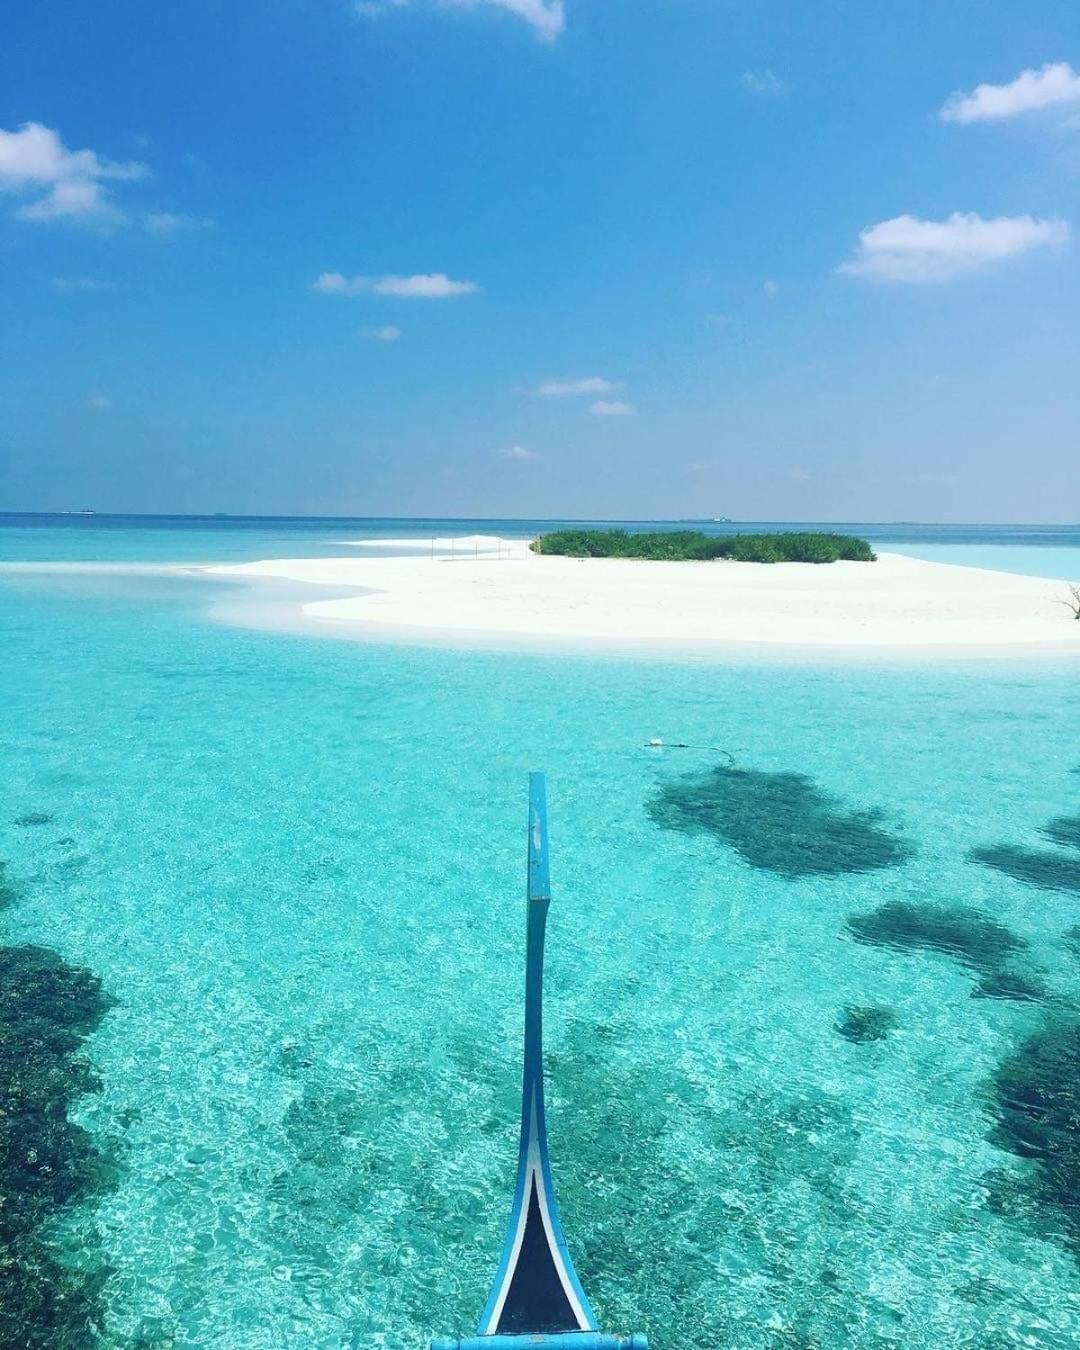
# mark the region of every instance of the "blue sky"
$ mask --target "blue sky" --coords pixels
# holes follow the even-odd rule
[[[130,0],[8,0],[0,73],[0,508],[283,513],[1074,521],[1080,518],[1080,24],[1075,0],[910,0],[885,6],[851,0],[407,0],[274,0],[146,5]]]

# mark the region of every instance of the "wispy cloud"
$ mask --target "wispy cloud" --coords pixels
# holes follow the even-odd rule
[[[554,41],[565,29],[565,0],[448,0],[449,6],[459,8],[473,8],[488,6],[501,9],[515,15],[530,25],[542,40]]]
[[[50,285],[53,290],[60,293],[81,292],[98,292],[113,289],[113,283],[90,276],[55,276],[50,279]]]
[[[1010,83],[999,85],[983,83],[970,92],[956,91],[938,112],[940,121],[964,124],[988,121],[1000,121],[1048,108],[1080,105],[1080,75],[1067,62],[1053,64],[1049,63],[1038,69],[1026,69]]]
[[[380,277],[360,276],[347,277],[338,272],[328,272],[320,275],[313,284],[313,290],[323,294],[353,296],[366,293],[403,298],[438,299],[452,298],[477,293],[480,288],[474,282],[453,280],[444,273],[418,274],[406,276],[388,275]]]
[[[149,233],[161,236],[166,236],[214,228],[214,222],[210,218],[165,211],[147,212],[143,218],[144,227]]]
[[[87,401],[87,406],[93,410],[105,410],[111,408],[113,402],[107,397],[100,394],[92,394]]]
[[[498,449],[495,453],[496,458],[500,460],[521,462],[537,460],[541,456],[536,452],[519,445],[515,445]]]
[[[542,382],[535,391],[537,396],[548,398],[576,397],[612,393],[619,388],[618,384],[598,376],[576,379],[553,379]]]
[[[114,226],[126,223],[128,216],[112,199],[109,184],[142,179],[148,175],[147,165],[136,162],[115,162],[102,157],[88,149],[72,151],[65,146],[57,132],[39,123],[27,122],[14,132],[0,130],[0,190],[29,199],[14,211],[17,218],[31,222],[63,221],[102,226]]]
[[[767,279],[763,284],[762,288],[765,295],[769,298],[773,298],[778,294],[779,288],[778,283],[773,279]]]
[[[394,325],[386,325],[367,330],[365,336],[371,340],[383,343],[397,342],[402,337],[402,330]]]
[[[996,264],[1043,247],[1065,244],[1071,235],[1067,223],[1059,219],[1038,219],[1028,216],[985,219],[975,214],[955,213],[943,221],[922,220],[906,214],[862,230],[854,256],[838,268],[841,273],[883,283],[938,283],[991,268]]]
[[[376,18],[395,9],[403,8],[409,0],[355,0],[353,11],[359,18]]]
[[[445,9],[467,9],[494,8],[508,12],[528,23],[542,40],[553,41],[561,34],[565,27],[565,0],[438,0],[438,7]],[[356,0],[353,11],[361,18],[372,18],[405,8],[412,0]]]
[[[609,417],[616,416],[632,416],[636,414],[636,408],[627,402],[616,400],[597,400],[591,405],[589,410],[593,415]]]
[[[358,276],[350,279],[338,272],[327,272],[319,275],[311,288],[320,294],[353,295],[369,292],[371,288],[371,278]]]
[[[29,222],[45,222],[63,220],[70,222],[111,226],[127,223],[127,215],[113,204],[99,182],[87,179],[74,179],[55,183],[46,194],[34,201],[20,207],[15,213],[16,218]]]
[[[766,68],[761,70],[748,70],[741,75],[740,82],[744,88],[755,94],[770,97],[778,96],[784,92],[784,85],[771,68]]]

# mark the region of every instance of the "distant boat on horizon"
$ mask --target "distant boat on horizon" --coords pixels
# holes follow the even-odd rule
[[[675,523],[686,524],[734,523],[733,519],[729,517],[723,516],[722,517],[700,518],[678,518]]]
[[[81,508],[83,509],[64,510],[57,513],[65,516],[94,516],[98,513],[95,510],[87,508]]]

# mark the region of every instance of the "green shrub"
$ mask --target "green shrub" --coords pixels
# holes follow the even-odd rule
[[[856,537],[814,532],[786,532],[767,534],[737,534],[713,537],[697,531],[649,532],[633,533],[624,530],[600,530],[568,529],[542,534],[530,545],[536,553],[576,557],[607,557],[657,560],[699,560],[726,559],[749,562],[770,563],[789,561],[813,563],[826,563],[842,560],[871,562],[877,558],[868,542]]]

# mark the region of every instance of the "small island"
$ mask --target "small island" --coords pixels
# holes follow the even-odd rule
[[[535,553],[582,558],[590,557],[676,561],[709,561],[718,559],[759,563],[797,562],[820,564],[838,561],[875,562],[876,556],[868,542],[857,537],[831,533],[791,532],[713,536],[697,531],[634,533],[623,530],[571,530],[553,531],[539,536],[530,545]]]

